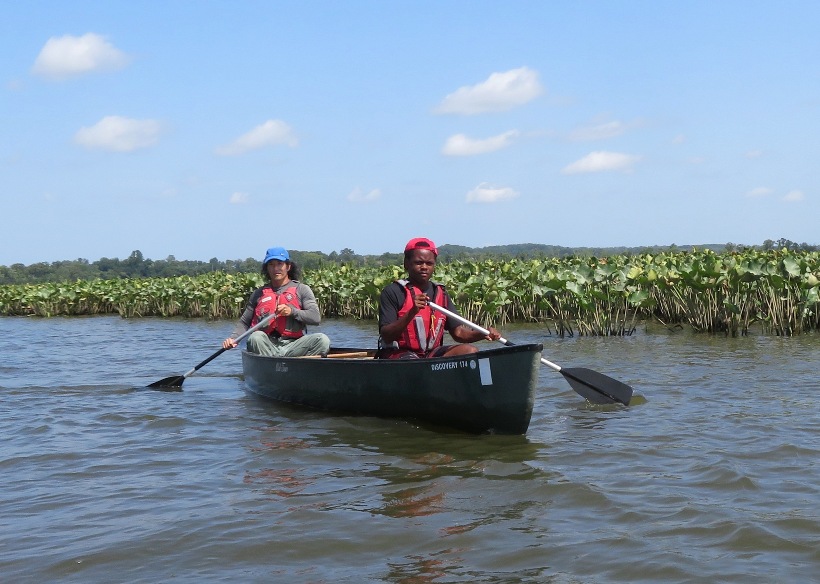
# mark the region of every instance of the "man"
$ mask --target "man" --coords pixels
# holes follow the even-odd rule
[[[404,267],[408,275],[407,279],[394,282],[384,288],[381,294],[379,314],[380,349],[379,356],[383,358],[423,358],[462,355],[476,352],[478,348],[469,344],[480,340],[499,340],[500,333],[491,327],[487,336],[469,327],[459,324],[429,306],[430,300],[453,312],[457,312],[443,286],[432,281],[438,253],[435,243],[426,238],[413,238],[406,244],[404,255]],[[459,345],[443,345],[443,335],[446,330]]]

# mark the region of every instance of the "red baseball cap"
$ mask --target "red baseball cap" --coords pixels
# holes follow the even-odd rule
[[[405,252],[416,249],[426,249],[432,252],[436,257],[438,254],[438,252],[434,242],[429,239],[425,238],[414,238],[409,241],[405,247]]]

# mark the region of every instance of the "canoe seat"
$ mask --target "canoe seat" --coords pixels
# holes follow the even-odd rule
[[[367,351],[362,351],[358,352],[332,353],[327,355],[327,358],[340,359],[363,359],[372,358]],[[304,358],[323,358],[319,355],[312,355],[301,357]]]
[[[327,354],[327,358],[354,358],[359,359],[364,358],[368,358],[369,356],[367,351],[362,351],[358,352],[334,353]]]

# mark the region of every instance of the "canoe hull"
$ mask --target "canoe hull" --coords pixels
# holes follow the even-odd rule
[[[265,357],[244,351],[242,355],[246,387],[251,392],[273,400],[341,413],[416,420],[474,433],[523,434],[527,431],[532,412],[542,347],[539,343],[480,351],[472,355],[433,359],[407,360],[375,360],[371,358],[291,358]]]

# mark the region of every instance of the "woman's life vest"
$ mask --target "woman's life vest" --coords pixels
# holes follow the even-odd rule
[[[291,284],[278,295],[269,285],[264,288],[256,305],[251,325],[254,326],[270,314],[274,313],[278,305],[283,304],[289,305],[295,309],[302,309],[298,297],[296,284],[291,280]],[[301,338],[304,334],[304,327],[293,330],[287,328],[287,324],[290,317],[286,316],[279,316],[261,330],[271,336],[292,339]]]
[[[405,329],[400,339],[393,343],[393,348],[401,350],[410,351],[423,355],[442,345],[443,334],[445,330],[446,316],[435,311],[429,305],[419,310]],[[405,292],[405,301],[398,313],[399,318],[406,314],[415,306],[414,299],[416,293],[423,293],[420,289],[412,285],[406,280],[397,280]],[[439,305],[446,306],[446,296],[443,286],[434,284],[434,302]]]

